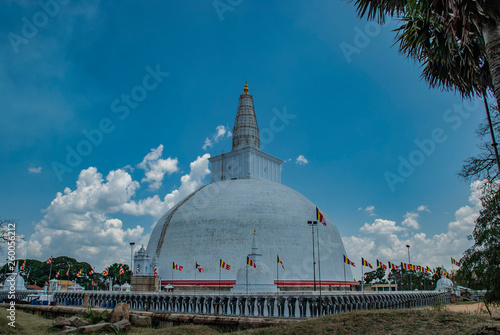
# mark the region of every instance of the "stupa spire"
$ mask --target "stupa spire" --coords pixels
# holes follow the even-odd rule
[[[245,81],[244,92],[240,95],[237,112],[233,129],[233,142],[232,151],[246,147],[252,147],[260,150],[260,141],[259,130],[256,118],[252,94],[248,93],[249,88]]]

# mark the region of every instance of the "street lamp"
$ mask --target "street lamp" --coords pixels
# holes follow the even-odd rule
[[[135,273],[133,271],[133,248],[135,244],[135,242],[130,242],[131,252],[131,259],[130,266],[131,274]]]
[[[313,259],[313,288],[315,292],[316,290],[316,278],[315,267],[316,263],[315,260],[314,241],[314,228],[315,224],[317,227],[317,221],[310,221],[306,222],[310,225],[311,225],[312,231],[312,241]]]
[[[408,264],[411,265],[410,254],[410,245],[406,245],[406,246],[408,250]],[[410,285],[410,292],[412,289],[412,283],[411,274],[409,271]]]

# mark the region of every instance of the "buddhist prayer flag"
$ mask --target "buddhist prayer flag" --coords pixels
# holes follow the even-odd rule
[[[362,261],[362,266],[366,266],[370,268],[371,269],[373,269],[372,265],[369,263],[363,258],[361,259]]]
[[[92,286],[97,286],[97,285],[94,281],[93,279],[91,283],[92,283]]]
[[[280,258],[278,254],[277,256],[277,263],[281,264],[281,265],[283,269],[284,271],[285,269],[283,263]]]
[[[109,272],[109,268],[107,268],[103,271],[103,275],[104,277],[108,276]],[[68,271],[69,273],[69,268]]]
[[[173,263],[173,269],[180,271],[184,270],[183,269],[183,267],[174,262]]]
[[[389,268],[392,269],[396,269],[396,268],[395,264],[389,261],[388,264]]]
[[[451,258],[451,263],[457,266],[461,266],[460,265],[454,258]]]
[[[230,270],[230,265],[226,263],[221,259],[220,260],[220,267],[226,269],[226,270]]]
[[[69,276],[70,268],[68,268],[68,271],[67,269],[66,273],[67,278]]]
[[[316,208],[317,220],[323,224],[325,226],[326,226],[326,222],[324,217],[317,207]]]
[[[26,279],[28,279],[30,275],[30,272],[28,272],[27,276],[26,274]]]
[[[60,274],[60,271],[58,271],[55,276],[55,278],[58,278]]]
[[[348,258],[344,255],[344,263],[350,265],[354,266],[355,268],[355,264]]]
[[[155,264],[154,269],[154,276],[158,276],[157,267]]]
[[[50,257],[46,262],[46,264],[51,264],[52,262],[52,257]]]
[[[139,266],[137,266],[136,270],[136,274],[139,273]]]
[[[19,270],[21,271],[24,270],[26,262],[27,261],[24,261]]]
[[[79,277],[82,275],[82,270],[80,269],[78,273],[77,272],[76,276]]]
[[[196,270],[197,268],[199,272],[204,272],[204,270],[198,262],[196,262]]]
[[[252,267],[256,268],[256,264],[251,258],[247,256],[247,265],[254,266]]]
[[[95,268],[92,268],[90,272],[89,271],[89,275],[90,275],[94,274],[95,270]]]
[[[119,273],[119,275],[124,274],[124,270],[123,267],[120,267],[119,271],[118,275]]]
[[[385,271],[387,268],[387,266],[381,262],[377,259],[377,268],[383,268]]]

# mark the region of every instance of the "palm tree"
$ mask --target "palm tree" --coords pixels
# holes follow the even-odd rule
[[[482,96],[484,101],[498,170],[500,173],[500,161],[487,101],[487,91],[492,90],[496,96],[497,106],[500,106],[500,19],[500,5],[493,6],[493,0],[474,1],[470,0],[419,0],[356,0],[358,15],[384,22],[386,15],[399,17],[402,24],[396,29],[400,52],[422,64],[422,77],[433,87],[458,91],[463,98],[470,98],[474,96]],[[472,1],[467,11],[464,8],[464,2]],[[497,77],[496,85],[492,78],[496,71]],[[490,59],[496,67],[490,68]],[[468,23],[467,18],[473,19]],[[497,27],[495,32],[492,26]]]
[[[436,41],[436,43],[449,41],[455,39],[462,52],[471,53],[477,52],[479,50],[466,50],[468,46],[479,45],[484,45],[484,58],[488,64],[491,87],[497,102],[497,106],[500,106],[500,7],[497,0],[355,0],[358,16],[370,19],[377,19],[380,23],[384,23],[386,16],[403,18],[408,15],[414,17],[420,15],[423,21],[429,23],[438,23],[445,37],[443,41]],[[448,45],[440,43],[439,46],[446,55]],[[472,79],[476,77],[462,77],[466,79]],[[457,63],[447,63],[452,66]],[[445,80],[442,84],[450,83]],[[466,72],[470,75],[475,72]],[[416,25],[414,29],[420,29]]]
[[[482,96],[484,101],[490,133],[498,171],[500,174],[500,160],[496,141],[487,100],[487,91],[493,87],[488,60],[485,53],[485,46],[481,37],[469,38],[466,43],[462,43],[457,37],[447,32],[448,21],[440,16],[422,15],[422,8],[414,7],[408,8],[401,20],[402,24],[396,29],[398,33],[397,40],[400,46],[400,51],[407,56],[422,64],[423,68],[422,77],[433,87],[442,88],[446,90],[457,90],[463,98],[470,98],[476,95]]]

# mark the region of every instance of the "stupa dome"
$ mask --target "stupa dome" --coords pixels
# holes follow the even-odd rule
[[[219,285],[221,279],[226,286],[232,286],[236,283],[238,270],[246,264],[247,256],[252,248],[252,234],[258,232],[259,261],[268,267],[270,271],[258,271],[272,286],[277,278],[282,286],[313,286],[313,243],[312,230],[314,226],[314,241],[316,268],[316,280],[319,280],[319,270],[321,266],[321,280],[324,285],[354,284],[350,267],[344,264],[345,251],[341,237],[332,220],[323,213],[327,226],[318,223],[313,226],[307,221],[317,221],[317,206],[301,194],[281,183],[281,165],[283,161],[260,150],[259,133],[252,97],[246,84],[243,92],[240,96],[233,134],[233,147],[231,152],[210,158],[211,168],[211,182],[197,190],[173,207],[158,221],[151,234],[146,253],[155,258],[161,282],[177,285]],[[285,268],[276,267],[278,254]],[[220,268],[221,260],[230,266],[229,270]],[[196,262],[203,268],[203,272],[197,271]],[[261,283],[260,277],[252,281]]]
[[[299,193],[286,186],[275,182],[253,178],[222,181],[206,185],[167,212],[158,222],[152,232],[147,249],[150,255],[159,251],[158,258],[159,273],[162,279],[193,280],[197,261],[205,271],[196,275],[197,280],[218,280],[220,259],[229,264],[233,270],[222,270],[222,280],[235,280],[237,269],[246,262],[246,257],[252,246],[252,234],[255,228],[259,235],[259,248],[263,261],[270,266],[276,264],[278,254],[284,264],[285,270],[279,267],[279,281],[312,282],[313,278],[311,226],[306,223],[310,220],[315,220],[316,205]],[[345,251],[340,234],[330,218],[325,214],[327,225],[314,228],[314,234],[319,230],[320,246],[321,276],[324,281],[344,281],[344,266],[343,257]],[[346,265],[346,281],[352,281],[351,269]],[[174,270],[172,266],[174,262],[184,267],[183,271]],[[163,228],[166,233],[161,241]]]

